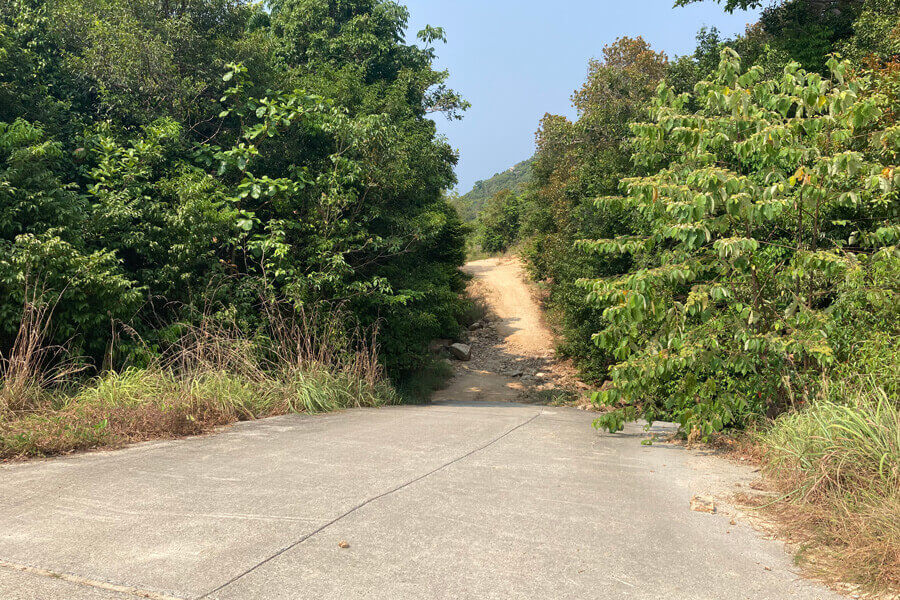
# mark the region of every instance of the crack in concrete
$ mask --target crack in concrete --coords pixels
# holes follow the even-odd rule
[[[485,449],[495,444],[512,433],[534,421],[543,414],[544,410],[542,407],[541,411],[525,421],[506,431],[485,444],[473,449],[462,455],[428,472],[414,478],[387,491],[366,500],[350,509],[313,531],[264,559],[255,565],[214,589],[198,597],[197,600],[203,600],[233,584],[271,561],[296,547],[331,526],[364,507],[378,500],[395,493],[428,477]]]
[[[144,598],[150,600],[186,600],[186,599],[150,591],[130,586],[119,585],[66,573],[58,572],[47,569],[18,564],[0,560],[0,568],[3,568],[33,575],[56,579],[83,586],[133,596],[137,598]]]

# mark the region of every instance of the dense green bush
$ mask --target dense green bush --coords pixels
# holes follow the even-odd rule
[[[486,204],[478,219],[477,226],[479,246],[486,252],[491,253],[505,252],[519,238],[521,206],[521,202],[518,196],[509,190],[502,190],[493,196]]]
[[[289,297],[297,306],[343,306],[349,327],[380,327],[384,361],[394,376],[413,372],[427,360],[426,341],[456,333],[462,281],[456,269],[464,259],[464,227],[443,196],[454,180],[455,153],[438,137],[429,112],[457,117],[467,104],[443,84],[447,74],[433,69],[433,42],[443,39],[443,31],[429,27],[420,34],[422,45],[404,42],[408,13],[388,0],[276,0],[266,6],[230,0],[192,0],[170,4],[147,0],[8,0],[0,5],[0,310],[6,329],[0,333],[0,354],[8,351],[28,285],[61,296],[55,316],[55,341],[67,341],[98,362],[122,323],[152,344],[174,323],[216,312],[262,328],[259,296]]]
[[[759,414],[777,414],[802,397],[812,397],[818,374],[835,363],[835,305],[848,290],[846,279],[861,269],[877,269],[894,258],[900,237],[897,188],[900,175],[892,166],[900,151],[897,128],[881,122],[891,103],[870,75],[850,76],[849,65],[831,59],[832,79],[825,79],[792,63],[777,80],[765,79],[759,66],[742,71],[737,53],[725,48],[715,79],[696,85],[696,113],[685,109],[690,99],[661,84],[649,122],[633,124],[637,158],[649,165],[666,155],[674,157],[667,167],[652,175],[628,180],[629,202],[651,224],[648,234],[582,241],[578,246],[590,253],[630,256],[634,266],[626,275],[582,282],[609,325],[594,336],[598,345],[609,350],[619,362],[611,369],[611,386],[598,395],[598,401],[618,408],[600,418],[597,423],[616,431],[626,418],[673,419],[704,434],[745,423]],[[891,301],[891,286],[868,286],[869,304]]]

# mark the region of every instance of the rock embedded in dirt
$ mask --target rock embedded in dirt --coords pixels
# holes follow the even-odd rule
[[[469,330],[471,331],[475,331],[483,328],[484,324],[480,321],[476,321],[476,322],[471,325],[470,324]]]
[[[467,361],[471,360],[471,346],[461,343],[456,343],[449,346],[449,350],[452,356],[457,359],[463,361]]]
[[[691,510],[696,512],[700,512],[713,514],[716,513],[716,505],[714,499],[707,496],[701,496],[697,495],[692,497],[690,504]]]

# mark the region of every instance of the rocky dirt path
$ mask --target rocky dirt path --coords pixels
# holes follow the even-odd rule
[[[472,353],[469,362],[455,362],[456,374],[448,387],[437,394],[436,399],[458,398],[461,393],[480,399],[573,404],[586,409],[589,405],[586,395],[588,387],[578,380],[572,367],[556,358],[554,336],[544,320],[543,312],[518,258],[505,257],[471,261],[463,269],[473,277],[469,287],[469,294],[486,305],[489,311],[485,320],[468,334]]]

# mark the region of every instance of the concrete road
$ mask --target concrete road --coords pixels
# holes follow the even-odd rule
[[[711,467],[689,451],[668,445],[640,446],[640,430],[614,437],[591,430],[591,414],[575,410],[518,404],[445,402],[428,406],[362,410],[315,417],[292,416],[242,424],[217,435],[45,461],[0,466],[0,600],[167,598],[186,599],[511,599],[822,600],[839,597],[796,576],[781,543],[765,540],[746,525],[731,525],[729,516],[691,512],[688,501],[699,487],[732,477],[731,467]]]

